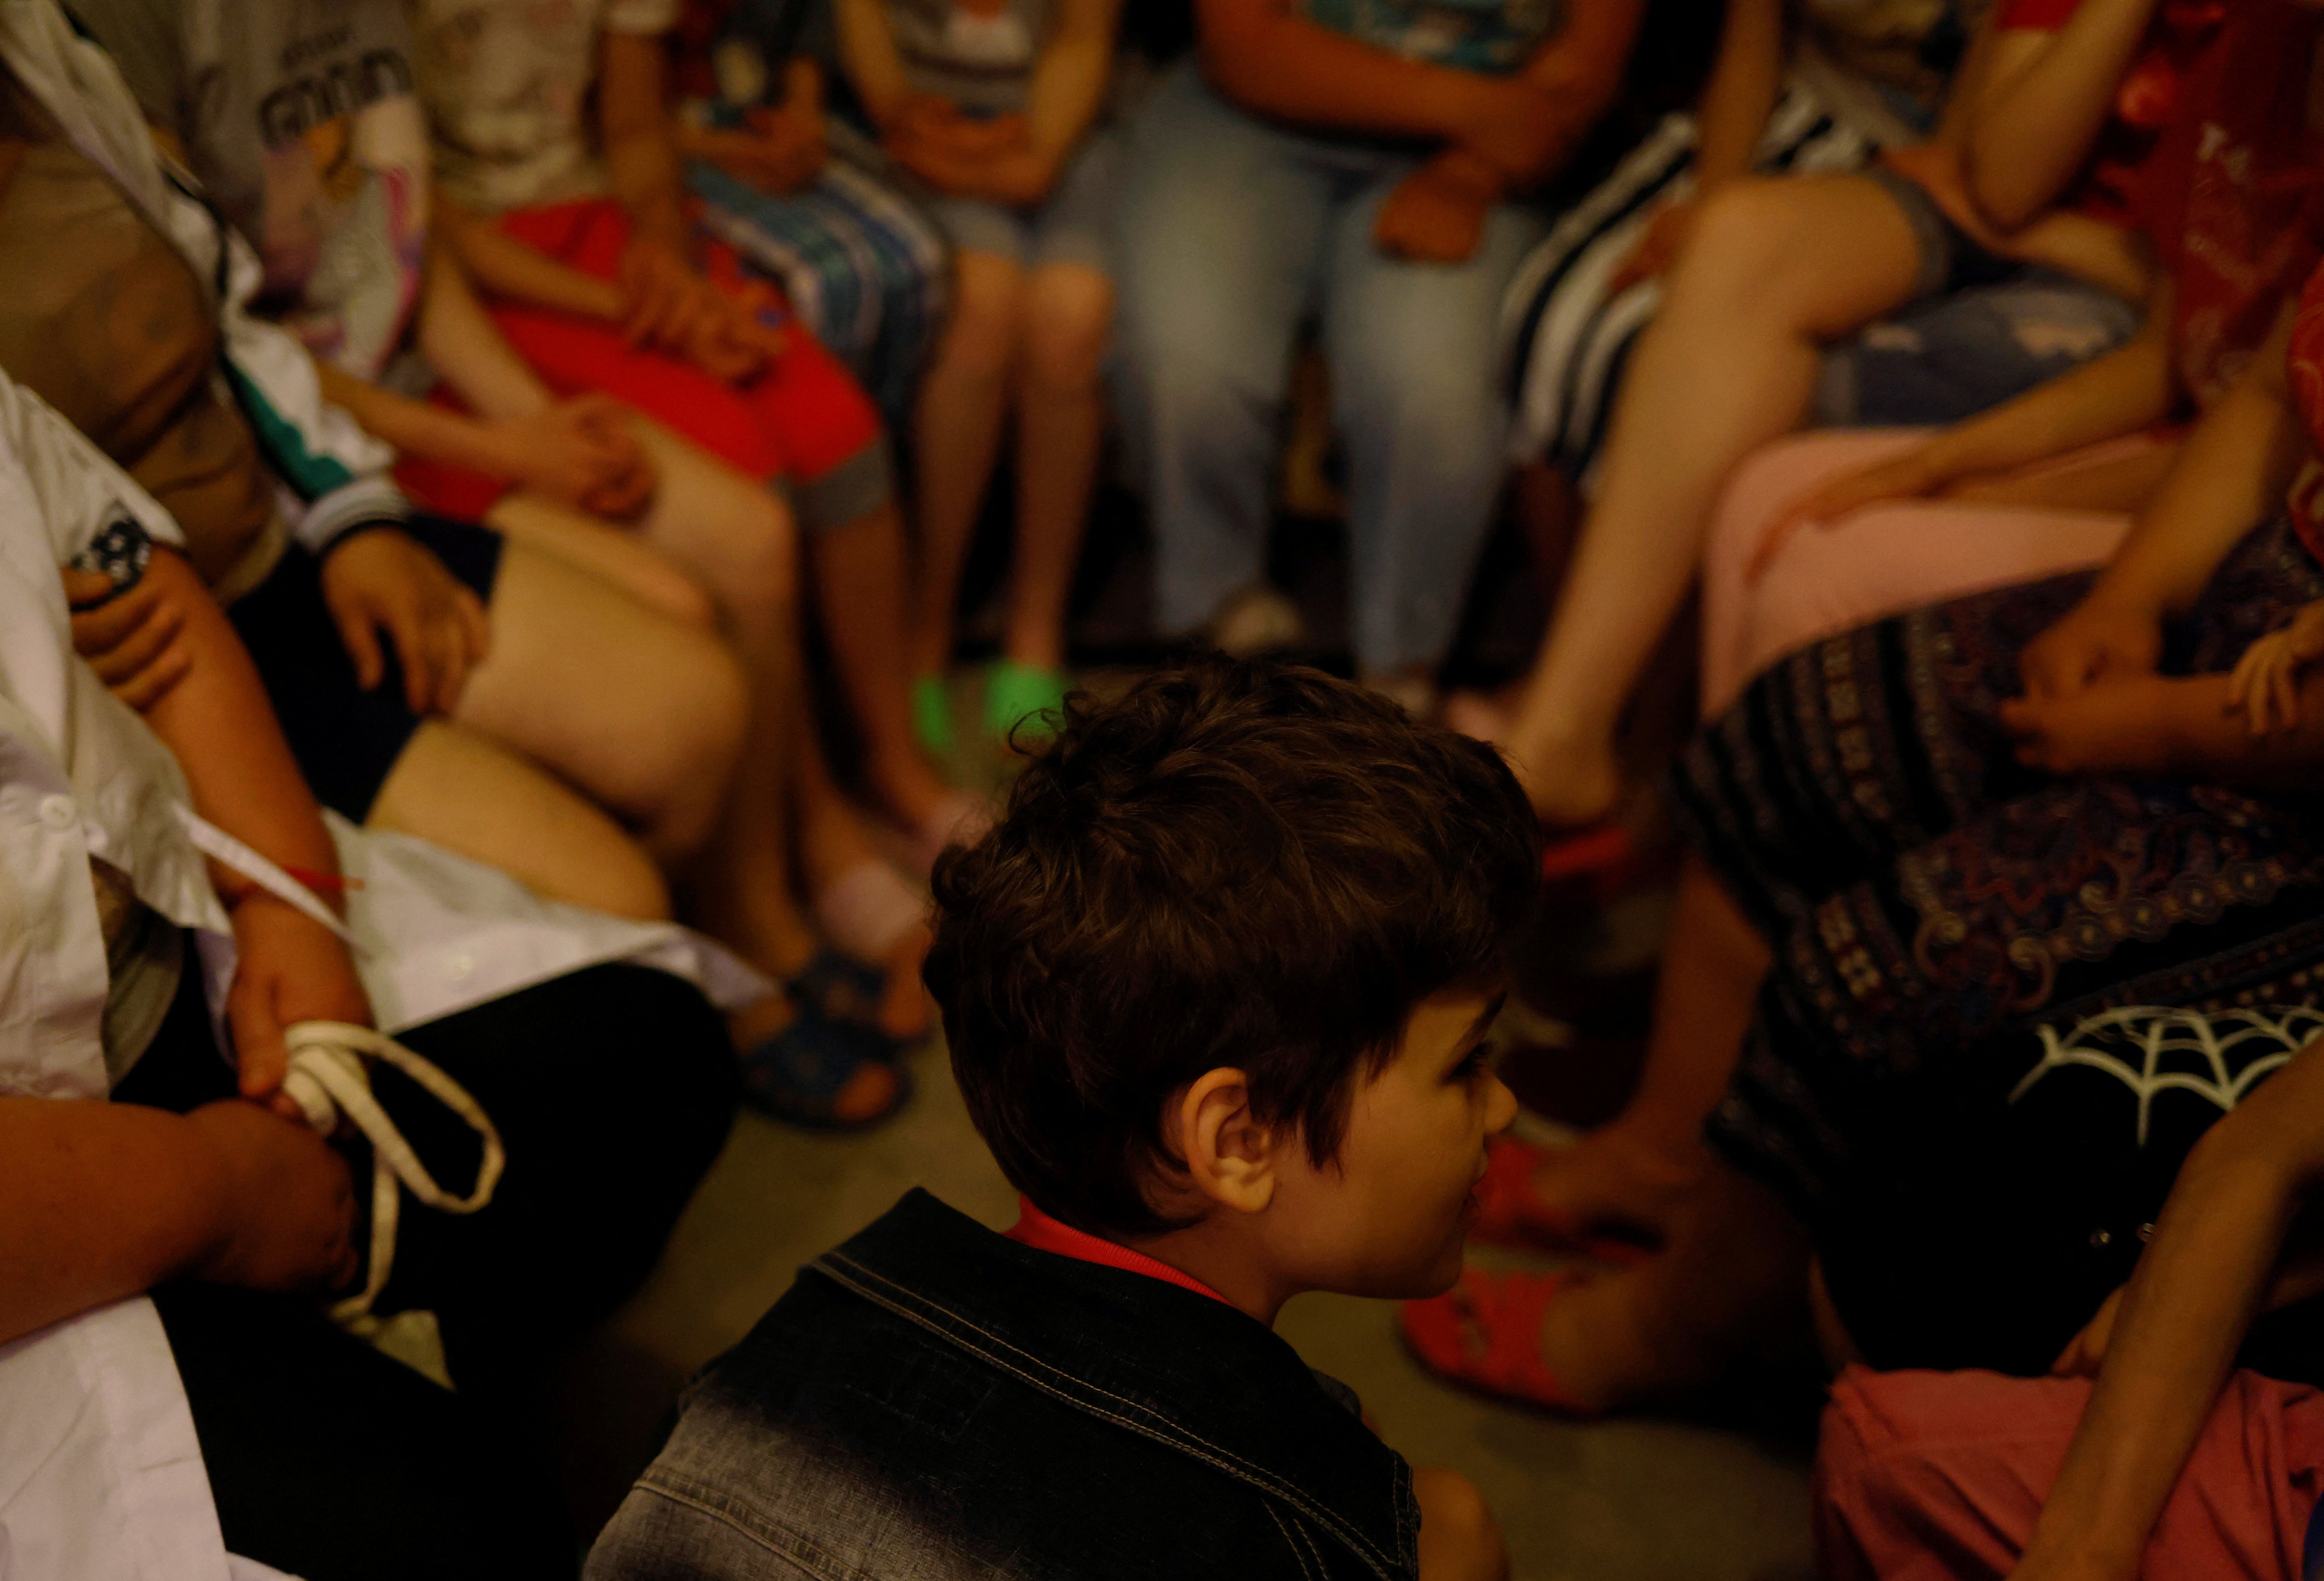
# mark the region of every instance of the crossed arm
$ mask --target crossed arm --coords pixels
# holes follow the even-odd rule
[[[181,1115],[95,1101],[0,1097],[0,1343],[172,1278],[191,1277],[289,1291],[327,1291],[355,1273],[353,1182],[345,1161],[302,1123],[266,1106],[282,1079],[282,1026],[307,1017],[369,1022],[369,1010],[343,946],[328,932],[238,876],[216,869],[212,877],[229,909],[242,961],[227,1003],[244,1095]],[[120,654],[117,626],[160,634],[159,645],[132,650],[109,679],[134,702],[183,768],[198,812],[281,865],[333,876],[337,863],[328,834],[288,751],[248,657],[186,560],[158,549],[138,589],[102,607],[84,602],[75,634]],[[101,597],[103,579],[68,574],[68,593],[82,602]]]

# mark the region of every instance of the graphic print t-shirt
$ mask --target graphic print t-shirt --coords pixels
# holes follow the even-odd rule
[[[150,118],[176,134],[195,173],[229,222],[254,245],[265,266],[265,291],[256,307],[296,333],[314,351],[356,377],[374,378],[402,342],[417,298],[427,221],[429,151],[425,120],[415,89],[410,36],[399,0],[70,0],[73,12],[115,58]]]
[[[1559,0],[1305,0],[1301,10],[1315,23],[1406,59],[1488,74],[1506,74],[1518,69],[1559,22],[1567,9]]]

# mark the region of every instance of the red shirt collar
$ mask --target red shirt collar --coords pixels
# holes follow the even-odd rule
[[[1229,1305],[1225,1298],[1197,1279],[1151,1256],[1074,1227],[1048,1215],[1028,1199],[1019,1195],[1020,1218],[1006,1237],[1033,1248],[1158,1279]]]

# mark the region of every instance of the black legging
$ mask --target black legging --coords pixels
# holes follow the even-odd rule
[[[691,985],[656,970],[612,965],[582,970],[399,1035],[471,1090],[503,1135],[509,1163],[490,1208],[461,1218],[405,1204],[393,1277],[377,1309],[435,1310],[458,1394],[449,1393],[337,1328],[310,1302],[189,1282],[154,1294],[180,1365],[228,1549],[314,1581],[573,1576],[577,1547],[549,1466],[540,1393],[543,1365],[641,1284],[675,1220],[725,1138],[736,1096],[733,1058],[721,1019]],[[189,983],[161,1034],[114,1097],[180,1112],[233,1092],[232,1073],[215,1052],[198,991]],[[389,1071],[374,1079],[383,1104],[438,1178],[456,1190],[472,1178],[476,1146],[464,1125]],[[367,1200],[368,1159],[358,1161],[358,1198]]]

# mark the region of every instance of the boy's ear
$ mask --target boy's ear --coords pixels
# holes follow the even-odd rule
[[[1181,1092],[1173,1107],[1176,1150],[1185,1165],[1185,1183],[1204,1199],[1237,1211],[1255,1214],[1268,1207],[1278,1181],[1276,1156],[1277,1138],[1274,1129],[1259,1122],[1250,1106],[1248,1078],[1239,1070],[1220,1067],[1204,1074]]]

